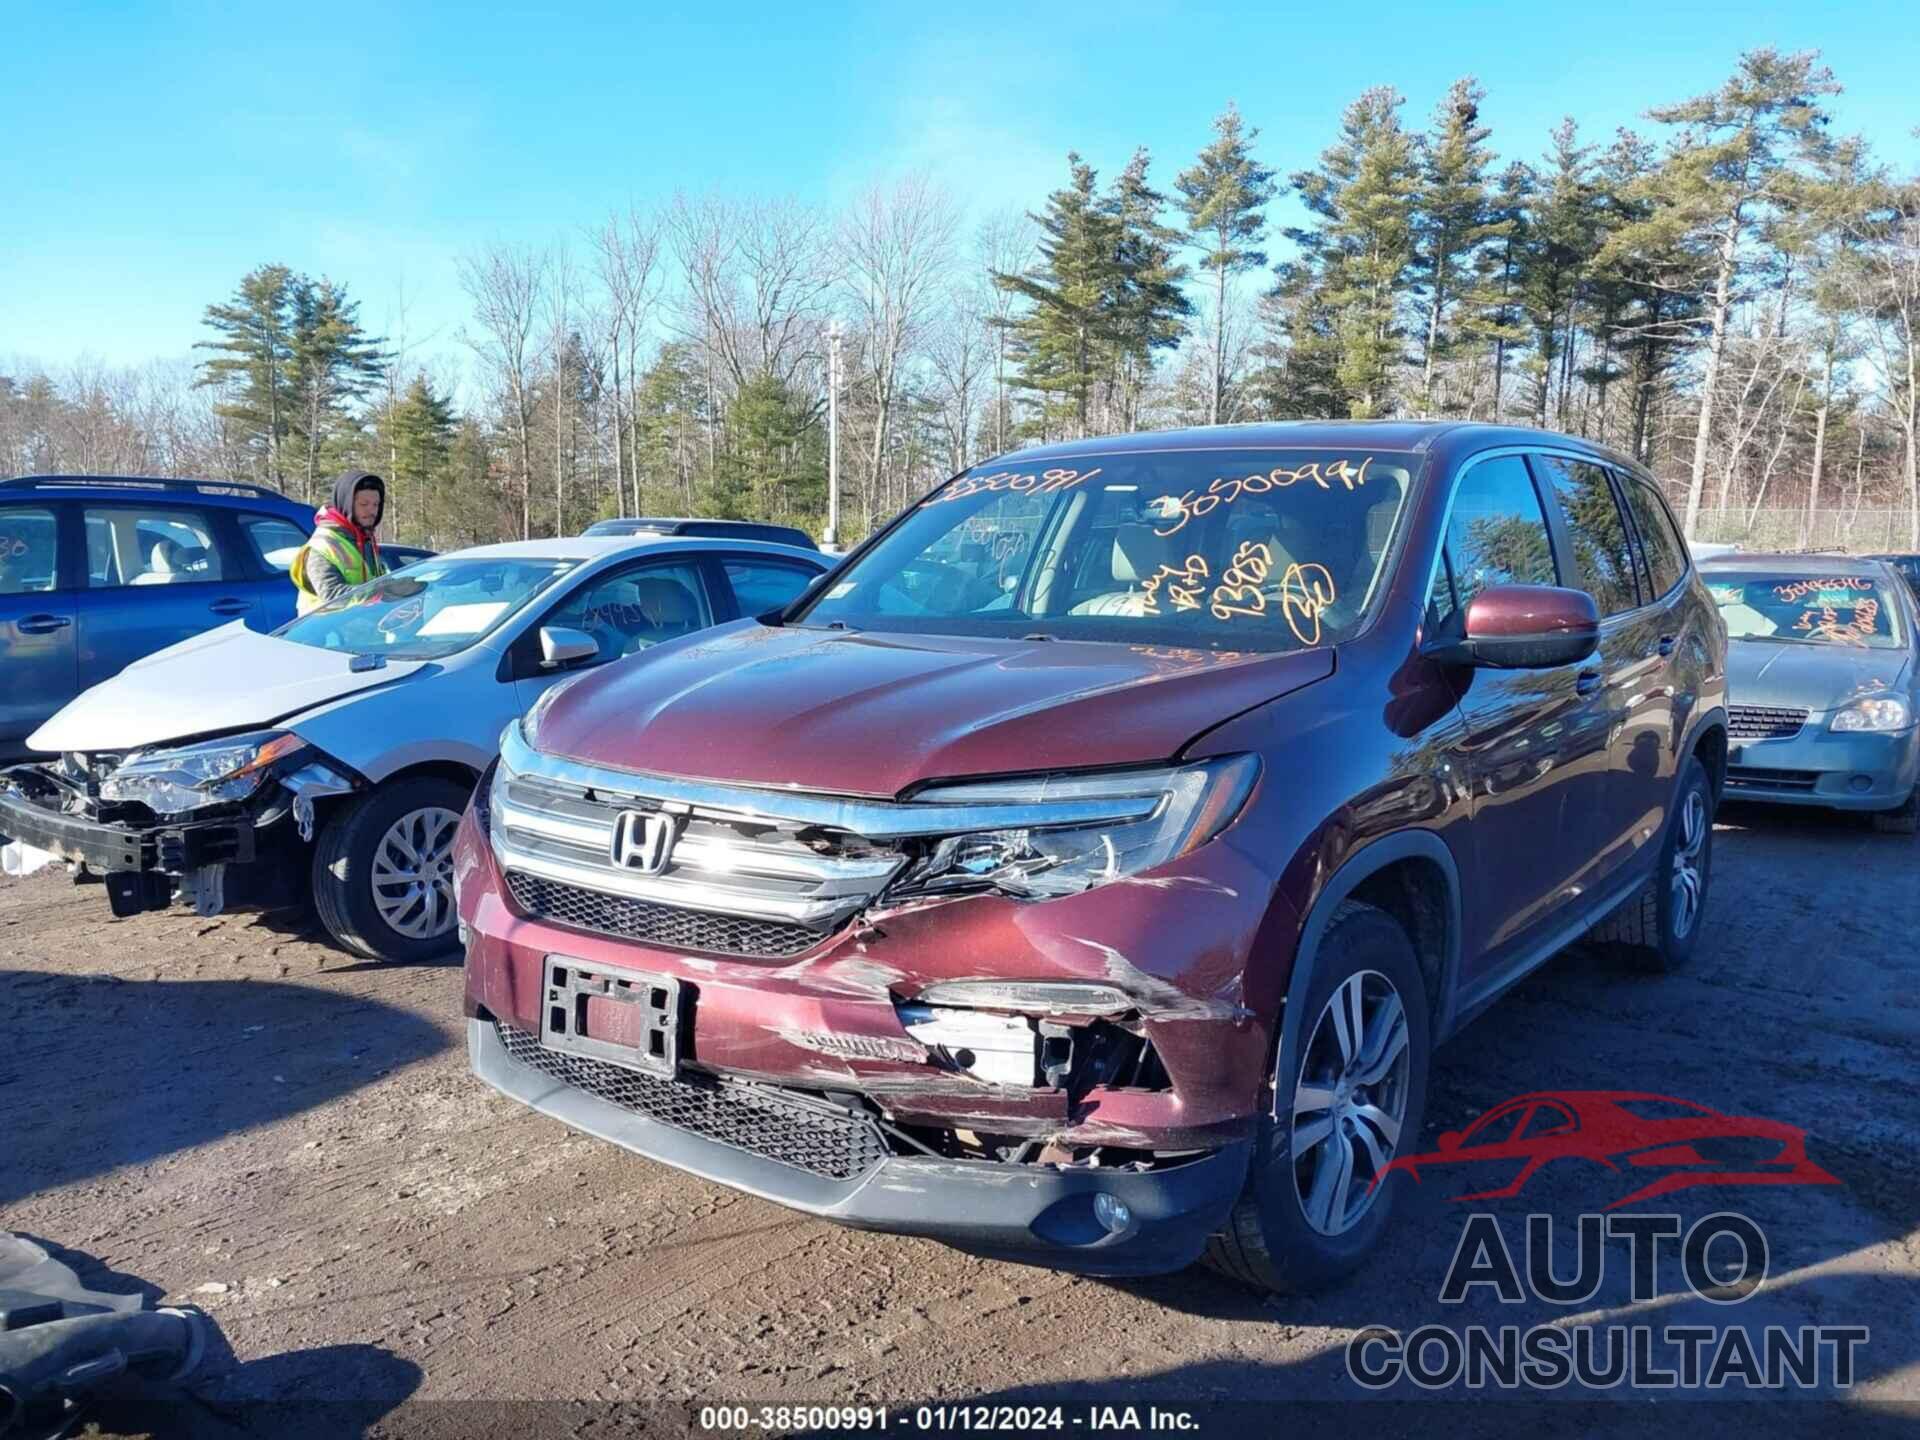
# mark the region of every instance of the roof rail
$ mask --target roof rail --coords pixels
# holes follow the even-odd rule
[[[250,482],[208,479],[73,475],[30,475],[0,479],[0,489],[106,488],[133,489],[209,494],[232,494],[297,503],[283,492]]]

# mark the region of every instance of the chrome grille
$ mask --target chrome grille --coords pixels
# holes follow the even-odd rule
[[[539,773],[503,773],[494,789],[491,813],[493,844],[503,867],[529,878],[596,892],[624,915],[617,927],[606,917],[588,927],[626,934],[632,925],[653,926],[644,916],[664,909],[658,924],[671,928],[673,912],[735,917],[825,933],[875,897],[906,858],[900,850],[872,846],[858,837],[744,814],[730,814],[657,799],[634,787],[616,794]],[[651,874],[614,863],[614,840],[620,815],[633,810],[667,815],[675,831],[665,868]],[[784,954],[806,947],[789,943]]]
[[[788,1092],[733,1082],[647,1076],[603,1061],[546,1050],[531,1033],[496,1022],[497,1034],[512,1059],[553,1079],[662,1124],[829,1179],[850,1181],[887,1159],[889,1149],[875,1122],[830,1105]]]
[[[1799,733],[1810,715],[1806,708],[1777,707],[1750,705],[1733,705],[1729,712],[1729,736],[1735,740],[1761,740],[1790,738]]]
[[[746,957],[786,958],[802,953],[825,938],[825,932],[800,925],[684,909],[613,894],[508,870],[505,877],[515,906],[529,916],[565,926],[664,947]]]

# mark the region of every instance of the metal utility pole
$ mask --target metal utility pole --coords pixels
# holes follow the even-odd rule
[[[838,402],[840,384],[840,352],[841,328],[836,318],[828,326],[829,358],[829,453],[828,461],[829,513],[823,543],[825,550],[837,553],[839,545],[838,523],[839,515]]]

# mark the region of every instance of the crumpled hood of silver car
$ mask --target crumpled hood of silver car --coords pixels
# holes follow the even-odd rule
[[[269,725],[324,703],[408,676],[430,662],[393,660],[378,669],[352,670],[353,655],[294,643],[248,629],[240,621],[156,652],[79,695],[27,738],[32,749],[54,752],[132,749],[166,741]]]

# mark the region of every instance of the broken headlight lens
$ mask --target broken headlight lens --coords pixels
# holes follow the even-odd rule
[[[119,768],[101,783],[100,794],[105,800],[142,803],[159,814],[180,814],[211,805],[242,800],[258,789],[278,762],[308,750],[307,742],[291,732],[262,731],[177,748],[140,751],[129,755]]]
[[[929,806],[991,808],[997,817],[1027,819],[1027,824],[956,833],[942,838],[901,877],[895,896],[992,889],[1026,898],[1055,898],[1074,894],[1164,864],[1213,838],[1239,815],[1260,772],[1257,757],[1245,755],[1172,768],[980,782],[934,787],[916,798]],[[1113,809],[1116,818],[1087,820],[1104,804]]]

